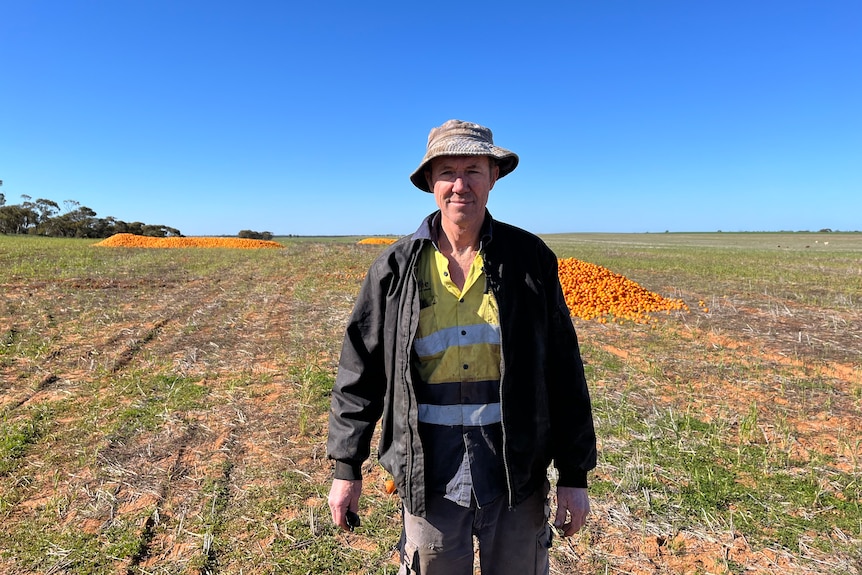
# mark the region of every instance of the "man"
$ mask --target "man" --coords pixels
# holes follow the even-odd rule
[[[556,256],[534,235],[493,219],[485,207],[494,184],[518,166],[517,154],[494,145],[491,130],[476,124],[452,120],[430,131],[425,157],[410,178],[415,187],[433,194],[439,210],[427,217],[416,232],[389,247],[372,265],[363,284],[345,334],[329,419],[328,456],[335,461],[335,476],[328,499],[334,523],[348,530],[348,514],[357,512],[362,487],[361,465],[368,457],[375,424],[382,416],[379,461],[394,479],[403,506],[402,573],[472,575],[475,536],[478,542],[481,571],[496,574],[548,574],[549,520],[547,467],[552,463],[558,469],[556,527],[569,537],[582,527],[588,513],[587,472],[596,466],[596,447],[590,402],[577,340],[559,282]]]

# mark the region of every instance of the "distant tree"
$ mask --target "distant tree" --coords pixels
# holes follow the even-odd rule
[[[70,236],[74,233],[74,237],[85,238],[92,238],[97,237],[95,233],[96,212],[86,206],[82,206],[63,215],[63,219],[67,224],[67,232]]]
[[[51,200],[40,198],[34,204],[35,208],[39,215],[39,221],[42,222],[47,220],[53,217],[59,213],[59,205],[55,202]]]
[[[142,229],[142,235],[150,237],[165,237],[164,230],[160,226],[148,225],[144,225]]]
[[[24,207],[20,205],[5,205],[0,208],[0,233],[7,234],[26,234],[31,227],[34,226],[38,216],[32,209]]]
[[[129,225],[127,222],[120,220],[115,220],[112,218],[106,218],[106,232],[108,235],[104,237],[120,233],[129,233]]]
[[[96,225],[97,220],[95,211],[85,206],[82,206],[60,215],[43,219],[31,232],[38,235],[57,237],[94,238],[100,237],[96,232]]]
[[[126,229],[126,223],[109,216],[109,217],[96,219],[93,223],[93,228],[95,233],[94,237],[105,238],[118,233],[124,233]]]
[[[26,195],[22,195],[23,203],[19,205],[3,205],[0,209],[0,233],[7,234],[25,234],[38,223],[39,215],[34,208],[36,204],[30,203],[31,197]]]
[[[141,235],[152,237],[168,237],[172,236],[181,237],[182,235],[177,229],[162,225],[142,225]]]
[[[98,218],[95,211],[73,200],[63,201],[65,212],[61,214],[59,205],[52,200],[41,198],[34,202],[29,195],[22,195],[22,203],[18,205],[6,205],[5,195],[0,194],[0,234],[28,234],[57,237],[102,238],[119,233],[128,233],[161,237],[182,235],[178,229],[162,225],[150,225],[139,222],[127,223],[112,217]]]
[[[250,230],[242,230],[236,235],[240,238],[248,239],[269,240],[273,239],[273,235],[270,231],[258,232]]]

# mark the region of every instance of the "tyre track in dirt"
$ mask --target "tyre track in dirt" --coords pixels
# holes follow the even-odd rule
[[[60,381],[59,377],[53,374],[48,374],[41,379],[31,393],[24,395],[19,395],[18,397],[10,396],[2,407],[3,414],[0,417],[13,413],[18,409],[23,406],[41,393],[49,391],[53,385]]]
[[[93,465],[71,471],[72,481],[53,490],[46,484],[49,479],[31,478],[11,514],[38,507],[50,491],[71,501],[69,509],[60,526],[65,529],[81,528],[85,532],[95,534],[116,528],[124,522],[138,524],[137,548],[116,567],[121,571],[134,572],[152,556],[171,517],[179,517],[177,532],[200,551],[199,533],[188,535],[181,526],[187,514],[203,515],[200,509],[204,502],[188,495],[198,492],[202,481],[212,480],[216,484],[228,484],[232,465],[235,422],[231,422],[231,412],[219,419],[217,406],[212,413],[167,418],[163,427],[154,433],[142,430],[131,435],[107,438],[107,443],[92,447],[99,455]],[[223,288],[212,283],[196,280],[171,285],[160,292],[113,293],[109,290],[102,291],[113,306],[118,298],[129,299],[125,321],[111,323],[112,333],[95,343],[80,344],[63,338],[63,332],[73,332],[71,325],[61,323],[57,328],[56,349],[39,370],[53,369],[34,387],[19,386],[13,399],[6,398],[5,412],[12,415],[23,406],[44,404],[57,399],[52,390],[60,381],[69,388],[62,397],[78,403],[81,414],[90,411],[89,405],[98,404],[92,390],[68,384],[73,380],[93,377],[109,388],[127,370],[161,369],[158,348],[169,348],[183,338],[183,330],[193,316],[210,322],[224,313]],[[100,359],[101,368],[78,374],[73,362],[63,362],[63,352],[77,345],[79,354]],[[200,457],[200,453],[215,452],[223,462],[202,476],[198,475],[203,463],[209,465],[212,457]],[[205,565],[214,565],[217,560],[213,549],[197,562]],[[230,438],[224,445],[212,448],[218,436]]]
[[[219,562],[213,542],[217,534],[218,512],[227,505],[227,488],[235,462],[237,422],[228,406],[215,405],[207,414],[187,414],[176,421],[169,421],[153,443],[164,443],[162,449],[130,466],[133,470],[152,466],[160,470],[157,484],[153,509],[140,528],[138,549],[128,560],[127,573],[145,572],[151,566],[169,557],[192,564],[202,573],[214,573]],[[113,374],[128,368],[138,368],[149,361],[141,355],[147,350],[163,364],[171,357],[170,350],[180,349],[200,336],[186,333],[186,327],[191,324],[209,326],[236,313],[235,308],[226,296],[229,292],[215,282],[207,282],[187,287],[164,299],[160,308],[147,307],[147,315],[158,318],[139,336],[127,340],[113,356],[114,360],[108,371]],[[211,496],[199,497],[203,484],[213,486]],[[211,503],[208,521],[206,509],[207,500]],[[167,462],[160,454],[172,453]]]
[[[34,395],[47,390],[53,385],[57,383],[60,379],[55,373],[47,372],[39,362],[32,362],[22,367],[20,362],[13,356],[0,362],[0,390],[4,391],[0,397],[0,410],[4,414],[10,414],[30,400]],[[17,325],[11,325],[0,339],[0,345],[11,349],[21,339],[25,337],[23,329]],[[49,362],[60,356],[63,351],[55,349],[45,356],[44,361]],[[34,383],[30,383],[33,378],[37,378]],[[3,369],[9,367],[14,368],[9,370]]]
[[[164,501],[169,497],[172,479],[183,474],[182,462],[186,451],[185,446],[191,438],[192,433],[187,432],[179,443],[180,445],[172,462],[158,488],[153,511],[145,518],[140,535],[137,549],[130,558],[127,573],[134,573],[136,568],[149,556],[151,549],[151,544],[156,535],[156,529],[162,519],[164,513],[163,508]]]
[[[8,298],[22,302],[37,301],[38,309],[28,309],[30,318],[50,349],[33,358],[21,358],[14,362],[16,379],[5,383],[5,392],[0,399],[0,408],[9,415],[25,405],[50,399],[51,391],[69,390],[66,396],[73,394],[77,383],[102,371],[117,373],[130,363],[166,326],[195,307],[195,294],[201,292],[203,280],[190,280],[186,282],[144,281],[133,282],[67,280],[54,282],[42,282],[20,288],[20,293],[7,294]],[[112,335],[91,332],[86,324],[98,325],[93,319],[102,310],[112,310],[120,305],[127,308],[128,317]],[[3,340],[11,342],[20,337],[24,329],[12,325]],[[86,302],[88,306],[72,303],[64,307],[63,301],[71,298]],[[148,302],[147,293],[163,294]],[[148,311],[145,319],[137,309]],[[92,337],[85,338],[78,335],[83,331]],[[172,294],[176,297],[165,298],[164,293]],[[35,382],[30,381],[33,376],[39,376]],[[117,324],[108,323],[114,330]]]
[[[149,543],[149,556],[138,564],[144,572],[165,565],[203,565],[199,572],[217,572],[237,561],[237,556],[248,555],[243,561],[261,561],[274,540],[286,537],[278,525],[294,517],[295,509],[276,512],[260,510],[256,493],[276,493],[284,488],[285,477],[293,477],[300,482],[299,492],[287,496],[293,499],[305,491],[314,491],[314,485],[324,481],[329,471],[318,439],[325,421],[321,417],[308,422],[305,433],[298,432],[296,423],[302,408],[298,392],[302,384],[289,374],[292,366],[334,361],[331,346],[333,323],[340,321],[340,313],[325,305],[313,305],[293,299],[290,288],[275,282],[254,294],[245,294],[240,303],[228,304],[218,322],[200,317],[193,337],[184,336],[172,345],[176,366],[186,374],[224,366],[225,355],[241,357],[233,360],[233,372],[209,374],[207,382],[222,397],[217,414],[206,421],[209,440],[195,442],[195,465],[207,469],[211,495],[208,506],[184,500],[181,494],[202,489],[191,487],[191,478],[177,478],[161,507],[164,518]],[[249,385],[227,392],[224,379],[236,376],[236,369],[245,370]],[[234,533],[271,533],[259,540],[224,540],[222,532]],[[188,349],[208,348],[210,340],[218,345],[204,357],[190,362]],[[305,512],[323,504],[319,495],[295,502]],[[218,324],[230,325],[229,333],[218,329]],[[213,418],[232,421],[215,426]],[[199,528],[189,528],[196,515]],[[259,522],[267,527],[248,528]],[[166,337],[158,345],[166,344]]]
[[[121,370],[130,363],[138,352],[147,344],[152,341],[172,318],[164,318],[156,321],[140,338],[133,339],[123,346],[123,347],[107,370],[110,373],[116,373]]]
[[[53,327],[45,332],[51,341],[51,350],[42,357],[17,370],[19,382],[9,387],[0,399],[0,406],[7,414],[27,404],[43,401],[53,386],[69,388],[72,395],[77,383],[87,378],[100,377],[101,373],[118,374],[173,327],[173,334],[168,336],[175,341],[184,321],[188,322],[199,314],[212,315],[221,305],[218,297],[224,293],[224,289],[214,289],[210,281],[198,279],[191,279],[183,282],[164,281],[106,282],[68,281],[29,286],[27,292],[29,297],[43,302],[58,298],[51,289],[75,287],[79,299],[91,301],[92,309],[88,312],[94,316],[100,309],[125,308],[123,321],[110,322],[111,333],[98,331],[95,324],[89,338],[73,335],[81,323],[94,323],[91,317],[80,318],[61,313],[47,313],[52,317]],[[40,379],[28,385],[25,377],[37,374]],[[96,299],[86,294],[87,290],[102,297]],[[39,293],[38,289],[47,289],[48,293]],[[9,333],[17,333],[13,325]]]
[[[216,548],[213,544],[220,532],[221,514],[229,504],[230,496],[228,487],[232,479],[232,470],[237,461],[236,436],[238,431],[236,426],[222,430],[207,429],[210,425],[197,425],[189,428],[176,444],[176,453],[170,457],[170,464],[163,467],[153,507],[140,529],[137,551],[129,558],[125,572],[130,574],[144,572],[169,560],[175,563],[195,564],[200,573],[213,573],[217,571],[219,560]],[[207,482],[210,487],[210,497],[199,498],[195,496]],[[146,460],[138,465],[147,465]]]
[[[269,410],[264,414],[258,404],[226,391],[224,380],[235,376],[237,367],[256,373],[279,372],[279,367],[271,363],[280,341],[272,342],[274,328],[289,328],[293,313],[282,305],[285,289],[274,286],[256,294],[235,294],[212,283],[196,297],[195,305],[187,308],[173,321],[163,323],[126,347],[131,353],[120,353],[116,357],[126,360],[120,367],[132,367],[144,347],[164,359],[173,358],[174,369],[180,373],[204,375],[204,383],[211,391],[213,404],[206,414],[197,414],[187,424],[195,430],[184,434],[176,443],[177,457],[170,465],[159,465],[172,470],[163,475],[154,509],[139,530],[139,551],[129,561],[127,573],[147,572],[164,564],[194,565],[194,570],[203,573],[216,573],[222,564],[222,554],[232,546],[220,538],[234,495],[243,493],[234,486],[234,476],[246,467],[246,449],[259,443],[255,438],[261,426],[268,433],[273,424]],[[263,369],[253,364],[262,358],[270,361]],[[141,460],[133,466],[143,468],[149,462]],[[277,385],[280,395],[289,389]],[[231,367],[224,374],[226,364]]]
[[[117,529],[132,530],[126,537],[133,535],[137,542],[129,556],[118,557],[114,571],[132,573],[152,560],[159,548],[158,541],[164,536],[165,528],[178,518],[181,526],[188,509],[195,503],[188,499],[206,475],[200,476],[195,454],[197,444],[208,439],[211,433],[196,425],[190,425],[175,436],[164,431],[149,439],[147,447],[142,450],[140,445],[132,443],[126,446],[109,446],[99,457],[99,467],[94,471],[97,475],[89,483],[89,492],[109,492],[112,496],[109,504],[98,505],[100,499],[93,500],[81,523],[88,532],[96,535]]]

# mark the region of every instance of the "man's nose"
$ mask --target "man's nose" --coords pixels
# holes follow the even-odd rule
[[[467,190],[467,186],[465,178],[462,176],[457,176],[453,183],[453,193],[462,193]]]

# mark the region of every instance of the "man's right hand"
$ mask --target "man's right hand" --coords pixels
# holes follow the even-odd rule
[[[344,530],[349,532],[350,528],[347,522],[347,512],[350,511],[357,513],[359,508],[358,504],[362,489],[362,480],[352,480],[334,479],[328,497],[328,502],[331,512],[333,522]]]

